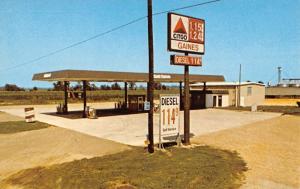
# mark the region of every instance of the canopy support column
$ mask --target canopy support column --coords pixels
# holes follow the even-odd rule
[[[207,89],[206,82],[204,82],[203,89],[203,95],[204,105],[204,109],[206,109],[206,93]]]
[[[127,95],[128,91],[128,86],[127,88],[128,83],[126,81],[124,84],[125,95],[124,104],[124,109],[127,109],[128,97],[128,93]]]
[[[64,101],[63,112],[64,114],[68,114],[68,90],[67,92],[69,83],[66,81],[64,81]]]

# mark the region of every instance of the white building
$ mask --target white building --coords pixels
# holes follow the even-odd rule
[[[265,85],[260,83],[250,82],[241,82],[240,86],[238,82],[207,82],[206,84],[202,83],[196,83],[190,85],[191,97],[191,108],[197,109],[198,108],[220,107],[235,106],[239,105],[243,106],[262,105],[264,101],[265,97]]]

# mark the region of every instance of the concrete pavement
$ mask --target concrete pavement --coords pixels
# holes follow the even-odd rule
[[[39,121],[47,123],[56,126],[76,131],[101,138],[107,139],[130,145],[141,146],[143,145],[146,138],[147,130],[147,113],[139,114],[123,115],[104,117],[100,117],[97,119],[86,119],[88,118],[73,119],[63,118],[58,116],[43,114],[56,111],[55,105],[32,105],[35,107],[36,119]],[[259,121],[273,118],[282,115],[277,113],[257,112],[242,112],[214,109],[208,109],[204,110],[191,110],[191,133],[197,136],[213,132],[232,128]],[[0,110],[14,115],[24,117],[24,108],[29,106],[2,106]],[[154,114],[154,134],[155,142],[158,142],[159,114]],[[96,104],[88,104],[95,108],[114,108],[114,103],[98,103]],[[81,110],[83,105],[79,104],[70,104],[69,109],[70,111]],[[183,112],[181,112],[180,122],[181,128],[181,134],[183,134]]]

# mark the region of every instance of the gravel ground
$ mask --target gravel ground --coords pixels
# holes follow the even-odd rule
[[[257,189],[263,188],[272,189],[293,189],[300,188],[300,117],[298,116],[285,115],[279,117],[250,124],[238,128],[234,128],[217,132],[202,136],[195,137],[191,142],[209,145],[225,149],[234,150],[238,152],[246,161],[250,170],[246,174],[247,182],[242,188]]]
[[[51,127],[49,128],[12,134],[0,134],[0,180],[20,170],[40,166],[46,166],[54,164],[72,161],[77,159],[90,158],[119,152],[131,148],[128,146],[111,141],[90,136],[58,127]]]
[[[191,111],[191,130],[195,136],[191,141],[195,143],[206,144],[226,149],[235,150],[246,160],[250,169],[247,173],[247,182],[244,188],[281,188],[285,189],[296,188],[300,188],[299,177],[300,179],[300,151],[299,147],[300,143],[300,117],[287,115],[283,116],[275,113],[251,112],[240,112],[224,110],[209,109]],[[51,106],[35,106],[38,119],[67,129],[56,127],[8,135],[0,135],[0,180],[7,176],[20,170],[37,166],[42,166],[71,161],[75,159],[89,158],[117,152],[131,148],[128,146],[100,138],[106,138],[116,141],[138,145],[144,141],[147,128],[147,114],[142,114],[106,117],[95,120],[83,119],[73,120],[42,114],[42,112],[54,111],[55,106]],[[20,116],[24,114],[24,106],[16,106],[12,107],[1,107],[1,110]],[[0,121],[3,116],[12,120],[22,119],[22,118],[0,113]],[[98,104],[97,106],[103,108],[110,108],[113,104]],[[72,110],[80,109],[81,105],[73,105],[69,107]],[[156,114],[156,123],[159,118]],[[83,132],[92,136],[82,134]]]

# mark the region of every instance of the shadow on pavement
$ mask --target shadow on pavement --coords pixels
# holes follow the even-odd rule
[[[114,116],[125,115],[136,114],[147,113],[147,111],[138,111],[140,112],[134,111],[125,110],[119,109],[97,109],[96,112],[97,117],[105,117]],[[61,117],[71,119],[78,119],[82,118],[82,111],[69,111],[68,114],[65,114],[53,112],[42,113],[48,115]]]

